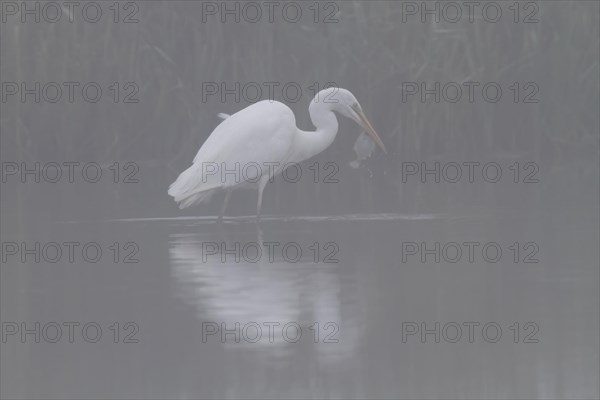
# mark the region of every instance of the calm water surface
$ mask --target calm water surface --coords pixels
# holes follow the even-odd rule
[[[24,236],[43,242],[97,242],[105,252],[99,262],[5,264],[2,270],[2,321],[99,323],[103,332],[98,343],[86,343],[77,327],[73,344],[65,337],[55,344],[9,337],[3,346],[2,365],[6,377],[3,395],[17,397],[241,398],[258,397],[282,398],[317,397],[358,398],[400,398],[557,397],[588,398],[598,393],[598,215],[582,215],[578,210],[555,212],[549,210],[532,213],[519,212],[458,214],[369,214],[328,217],[267,217],[257,226],[251,217],[230,218],[219,228],[208,218],[109,219],[98,221],[60,222],[29,227]],[[416,252],[412,242],[432,250],[440,242],[439,263],[435,254]],[[109,245],[137,244],[120,252],[115,264]],[[471,263],[465,242],[477,242]],[[488,261],[480,252],[485,243],[495,243],[488,251]],[[118,343],[114,343],[115,322],[120,322]],[[515,263],[514,241],[522,248]],[[493,262],[497,246],[503,251],[497,262]],[[121,262],[127,254],[138,263]],[[456,247],[464,253],[456,263]],[[223,339],[221,328],[230,330]],[[431,332],[422,337],[421,327]]]

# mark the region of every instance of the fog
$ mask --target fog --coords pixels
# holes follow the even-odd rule
[[[471,8],[460,2],[354,1],[332,2],[203,2],[199,1],[65,2],[3,2],[0,40],[1,216],[1,398],[486,398],[599,398],[599,307],[600,4],[589,1],[484,2]],[[318,91],[331,85],[352,91],[389,152],[354,149],[362,129],[351,120],[338,115],[339,131],[331,147],[265,186],[261,223],[255,222],[256,190],[234,190],[222,224],[215,221],[224,197],[219,192],[208,203],[180,210],[166,191],[221,121],[219,113],[233,114],[260,100],[279,100],[293,109],[299,129],[314,130],[307,107]],[[89,339],[100,326],[96,341]]]

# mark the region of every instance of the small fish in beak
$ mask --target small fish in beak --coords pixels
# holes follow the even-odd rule
[[[362,132],[357,139],[355,143],[353,148],[356,154],[357,159],[349,163],[352,168],[359,168],[363,162],[371,156],[376,147],[376,143],[371,139],[371,137],[364,132]]]
[[[364,130],[375,142],[382,150],[386,155],[387,153],[386,149],[381,139],[372,126],[358,104],[352,106],[352,109],[356,115],[355,120]]]

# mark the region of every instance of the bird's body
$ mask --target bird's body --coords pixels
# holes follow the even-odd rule
[[[223,190],[227,191],[227,200],[231,189],[241,187],[258,188],[259,193],[257,214],[260,214],[262,195],[266,183],[288,166],[310,158],[327,148],[334,141],[338,128],[338,123],[333,111],[337,111],[357,121],[385,151],[383,144],[366,119],[353,95],[345,89],[330,88],[319,92],[308,108],[316,131],[302,131],[296,127],[296,121],[293,111],[283,103],[269,100],[257,102],[228,117],[217,126],[201,147],[194,159],[192,166],[180,174],[176,181],[169,188],[168,194],[183,208],[206,201],[215,193]]]

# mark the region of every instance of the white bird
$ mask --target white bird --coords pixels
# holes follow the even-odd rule
[[[176,181],[170,185],[168,193],[178,203],[181,209],[206,201],[217,192],[225,190],[226,194],[219,218],[222,219],[232,188],[247,187],[258,189],[257,218],[260,218],[263,191],[267,183],[276,175],[292,164],[306,160],[325,150],[334,140],[338,131],[338,123],[335,112],[352,119],[364,129],[386,154],[385,146],[364,114],[360,105],[353,94],[349,91],[341,88],[330,88],[319,91],[309,105],[309,114],[316,131],[304,131],[297,128],[294,113],[289,107],[278,101],[266,100],[255,103],[230,116],[223,114],[219,115],[223,120],[213,131],[198,151],[191,166],[180,174]]]

